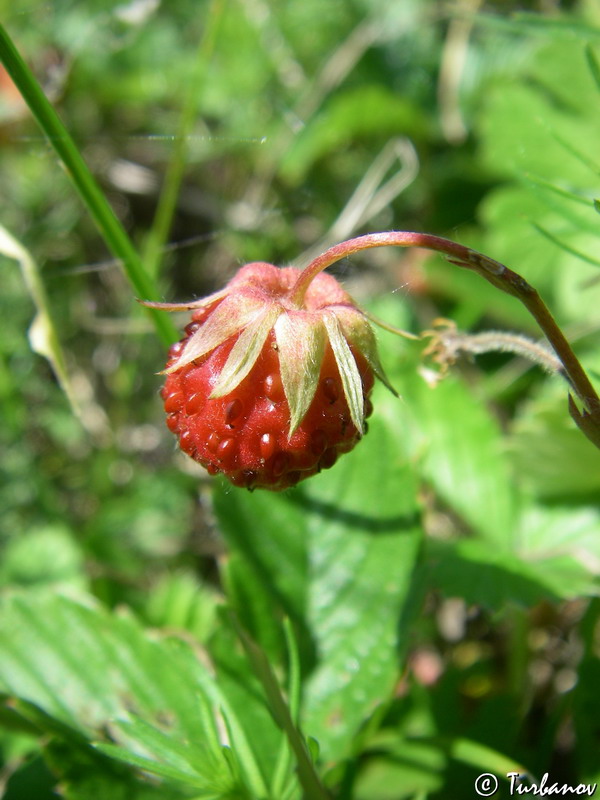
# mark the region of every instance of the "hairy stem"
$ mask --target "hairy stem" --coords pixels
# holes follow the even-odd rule
[[[558,359],[546,346],[521,335],[499,331],[487,331],[476,334],[470,334],[459,331],[453,324],[449,324],[444,321],[445,325],[440,323],[431,331],[427,331],[422,335],[431,337],[431,342],[423,353],[433,356],[435,361],[444,366],[455,363],[461,353],[468,353],[476,355],[492,352],[499,352],[510,353],[520,356],[536,363],[549,373],[563,372],[563,365]]]

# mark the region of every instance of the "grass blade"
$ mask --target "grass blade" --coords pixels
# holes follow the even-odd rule
[[[553,234],[542,226],[536,223],[532,223],[533,227],[543,236],[566,252],[596,267],[600,267],[600,260],[584,253],[572,247]]]
[[[140,257],[86,164],[66,128],[45,95],[33,74],[15,47],[4,27],[0,24],[0,59],[65,168],[110,250],[122,264],[125,272],[135,292],[140,298],[150,300],[159,299],[156,287],[146,271]],[[158,334],[166,344],[178,339],[175,327],[169,318],[153,309],[148,310]]]
[[[159,271],[161,255],[165,250],[169,233],[186,164],[187,143],[195,122],[201,83],[206,74],[206,69],[212,55],[223,14],[226,0],[212,0],[207,16],[207,23],[198,48],[194,73],[187,92],[174,145],[172,156],[168,165],[162,190],[150,233],[144,251],[144,262],[150,276],[156,276]]]
[[[598,89],[600,90],[600,61],[597,56],[590,44],[588,44],[585,51],[588,64],[593,78],[596,84]]]
[[[289,703],[290,715],[293,721],[297,726],[299,717],[301,688],[301,674],[299,650],[290,619],[286,618],[283,623],[288,655],[288,671],[289,675],[288,682]],[[281,749],[279,753],[277,767],[272,786],[272,793],[274,797],[283,796],[286,783],[289,776],[291,763],[291,754],[288,740],[284,737]]]
[[[253,669],[264,689],[272,716],[285,733],[294,752],[297,763],[298,777],[307,797],[313,800],[330,800],[329,795],[322,784],[313,764],[306,744],[293,720],[288,706],[283,696],[272,668],[264,651],[260,648],[234,619],[234,624]]]

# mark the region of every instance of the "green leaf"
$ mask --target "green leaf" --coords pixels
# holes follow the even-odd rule
[[[532,187],[541,188],[561,198],[566,199],[583,206],[589,206],[590,201],[589,197],[580,193],[535,176],[527,173],[524,177],[524,183],[529,183]]]
[[[533,223],[534,228],[542,235],[546,238],[551,241],[566,252],[596,267],[600,267],[600,260],[584,253],[574,248],[541,226],[535,223]]]
[[[371,419],[369,433],[357,448],[332,470],[307,486],[306,497],[301,499],[305,512],[309,542],[309,585],[307,617],[319,660],[305,687],[303,727],[307,734],[317,739],[324,759],[339,759],[348,754],[352,739],[364,718],[376,704],[388,698],[398,674],[397,651],[404,641],[398,639],[398,618],[407,606],[420,538],[420,528],[414,476],[406,459],[401,433],[382,413]],[[379,386],[380,412],[385,408],[395,414],[399,402]]]
[[[600,38],[600,30],[592,25],[568,14],[547,15],[531,12],[516,12],[508,16],[504,16],[488,14],[478,14],[477,22],[484,25],[512,31],[519,34],[530,33],[537,34],[549,38],[564,39],[570,43],[575,39],[581,39]]]
[[[95,747],[101,753],[156,775],[194,787],[208,797],[214,794],[217,787],[221,785],[224,792],[237,782],[235,775],[229,775],[223,768],[229,766],[229,760],[223,757],[217,742],[213,742],[211,747],[198,754],[194,743],[179,740],[170,733],[165,732],[139,719],[134,719],[129,722],[119,722],[111,724],[111,732],[116,732],[128,747],[102,743],[96,743]]]
[[[24,586],[60,585],[75,590],[83,590],[87,588],[88,581],[84,572],[84,554],[78,546],[72,533],[62,526],[58,525],[39,528],[10,540],[3,554],[3,559],[0,568],[0,585],[14,584]]]
[[[376,412],[369,424],[371,429],[353,452],[343,456],[335,467],[307,482],[305,486],[281,495],[238,492],[217,492],[215,509],[233,559],[243,554],[244,569],[254,574],[251,590],[235,606],[256,637],[271,623],[260,624],[263,615],[271,621],[284,613],[294,621],[304,668],[313,670],[305,689],[301,717],[302,731],[318,740],[324,759],[340,758],[348,754],[354,734],[374,705],[388,697],[397,678],[398,618],[407,603],[420,537],[415,478],[406,457],[405,438],[397,420],[401,403],[381,387],[377,387]]]
[[[280,621],[287,615],[299,629],[305,626],[305,614],[308,586],[308,542],[306,536],[306,522],[303,509],[291,501],[294,495],[275,495],[265,492],[238,492],[221,486],[215,491],[214,506],[219,524],[231,552],[224,570],[229,599],[247,629],[273,655],[283,652]],[[305,631],[299,647],[306,647],[309,634]],[[255,524],[254,520],[260,520],[260,525]]]
[[[583,291],[584,282],[597,276],[579,256],[597,252],[598,226],[592,198],[597,194],[598,154],[593,144],[599,136],[596,115],[598,88],[581,44],[577,39],[560,38],[543,42],[528,63],[526,81],[518,80],[491,89],[479,127],[484,163],[498,175],[512,178],[514,182],[489,192],[479,210],[488,232],[478,247],[523,274],[547,300],[561,321],[579,322],[595,312],[600,294],[596,288]],[[534,241],[532,226],[545,233],[546,242]]]
[[[518,772],[522,774],[529,774],[527,768],[517,763],[512,759],[492,748],[475,741],[463,738],[456,738],[449,743],[449,751],[453,758],[477,769],[490,772],[499,777],[503,777],[510,772]]]
[[[307,797],[311,797],[315,800],[327,800],[328,796],[315,770],[307,745],[292,718],[289,707],[284,698],[277,680],[265,652],[240,628],[239,633],[255,673],[263,686],[273,718],[285,733],[291,749],[295,753],[299,780]]]
[[[375,137],[379,139],[404,133],[410,136],[416,134],[422,136],[426,132],[427,124],[420,109],[396,92],[382,86],[366,84],[343,90],[333,97],[309,123],[297,138],[281,163],[281,171],[286,180],[297,184],[317,160],[357,139]]]
[[[444,786],[444,770],[447,758],[440,746],[430,742],[415,741],[402,737],[397,737],[397,741],[389,753],[379,752],[368,754],[365,763],[358,776],[353,796],[358,800],[412,800],[416,797],[428,796],[437,792]]]
[[[44,756],[55,777],[55,783],[59,780],[61,795],[66,800],[143,800],[182,800],[190,795],[190,791],[181,785],[158,783],[155,779],[151,781],[147,777],[133,772],[117,761],[104,756],[91,748],[64,741],[54,737],[44,749]],[[31,794],[22,796],[35,796]]]
[[[247,737],[227,699],[189,645],[177,640],[158,640],[149,636],[130,618],[113,616],[93,606],[82,605],[62,597],[40,593],[28,597],[15,594],[4,597],[0,622],[0,687],[5,693],[38,706],[48,715],[87,738],[98,737],[107,726],[119,749],[119,757],[135,764],[138,758],[146,759],[144,769],[185,780],[209,793],[225,792],[243,784],[259,795],[266,789],[253,757]],[[215,716],[218,708],[227,721],[229,737],[240,773],[232,774],[229,758],[225,757],[219,732],[223,726]],[[190,768],[181,768],[187,758]]]
[[[492,610],[500,609],[508,603],[513,603],[530,608],[543,600],[556,601],[590,594],[593,590],[593,584],[586,568],[569,555],[548,555],[535,559],[498,551],[491,548],[484,542],[476,540],[464,540],[451,544],[436,543],[429,548],[430,576],[431,583],[447,597],[461,597],[468,603],[480,605]]]
[[[597,748],[596,744],[600,735],[600,697],[598,690],[600,679],[600,663],[596,652],[597,630],[600,608],[600,601],[596,598],[589,605],[581,624],[580,634],[584,652],[579,666],[577,683],[572,692],[573,724],[578,743],[576,758],[580,778],[589,782],[598,782],[600,775],[598,767]]]
[[[56,800],[57,795],[55,791],[56,779],[49,770],[42,757],[38,755],[17,766],[15,761],[10,762],[10,774],[5,777],[2,794],[3,800],[20,800],[20,798],[35,798],[35,800]]]
[[[591,44],[586,45],[585,53],[590,71],[598,89],[600,92],[600,61]]]
[[[410,388],[413,407],[421,438],[418,446],[422,453],[421,472],[445,503],[457,513],[482,536],[495,545],[506,550],[511,548],[514,541],[516,498],[499,426],[485,406],[483,399],[479,399],[456,377],[450,376],[431,389],[418,375]]]
[[[288,692],[289,712],[292,723],[297,727],[299,719],[299,714],[301,691],[301,683],[300,660],[297,643],[289,619],[284,619],[284,631],[286,639],[288,660]],[[283,794],[285,785],[288,780],[292,763],[290,742],[282,739],[277,765],[273,779],[271,789],[273,796],[277,797]],[[310,750],[310,740],[306,743]],[[314,763],[318,760],[313,758]]]
[[[284,748],[289,756],[290,752],[285,737],[275,722],[264,696],[264,692],[258,678],[254,673],[247,657],[241,647],[237,628],[232,625],[232,615],[224,611],[220,615],[218,628],[210,643],[211,649],[211,657],[216,669],[218,685],[223,695],[227,697],[230,708],[234,708],[238,724],[248,731],[256,764],[265,778],[265,782],[271,787],[277,776],[281,778],[278,757]],[[294,761],[291,757],[290,769],[286,770],[285,781],[287,787],[297,786]],[[255,735],[260,730],[260,743]],[[276,660],[269,654],[269,659],[275,664]],[[227,718],[231,720],[231,712]]]
[[[562,386],[556,385],[539,394],[524,405],[515,420],[508,442],[508,450],[516,473],[522,486],[539,498],[553,500],[593,497],[600,491],[600,453],[578,430],[569,416]]]
[[[165,574],[153,588],[145,608],[145,616],[153,626],[190,631],[201,641],[206,641],[209,635],[214,629],[217,605],[219,601],[217,595],[206,586],[199,582],[195,575],[187,571]]]

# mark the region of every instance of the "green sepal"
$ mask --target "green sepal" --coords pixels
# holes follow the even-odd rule
[[[233,391],[249,373],[255,364],[262,350],[268,336],[282,310],[280,306],[274,305],[266,308],[247,325],[235,343],[211,393],[210,398],[222,397]]]
[[[399,395],[387,377],[379,358],[376,336],[369,321],[363,312],[359,309],[346,306],[331,307],[339,322],[344,336],[349,343],[356,351],[361,353],[371,368],[375,376],[398,398]]]
[[[261,317],[264,309],[264,302],[248,297],[230,295],[223,300],[189,339],[180,357],[163,372],[167,374],[171,374],[210,352],[229,338]]]
[[[362,381],[354,356],[343,334],[336,312],[330,310],[323,313],[323,319],[329,338],[340,376],[345,396],[353,424],[361,435],[363,434],[364,404]]]
[[[282,383],[290,412],[290,425],[288,437],[291,437],[304,418],[312,402],[317,388],[325,350],[326,334],[321,313],[297,312],[292,311],[283,314],[278,318],[275,327],[276,342],[278,347]]]

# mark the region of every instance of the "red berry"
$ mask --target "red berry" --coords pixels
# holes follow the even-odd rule
[[[364,434],[364,419],[373,411],[369,398],[375,375],[385,380],[378,360],[373,332],[365,316],[333,277],[319,272],[305,287],[299,281],[302,271],[259,263],[244,266],[223,291],[192,304],[161,306],[173,311],[180,307],[195,309],[182,340],[170,348],[162,396],[169,429],[178,436],[181,449],[204,466],[210,474],[222,473],[236,486],[282,490],[334,464],[340,454],[350,451]]]

